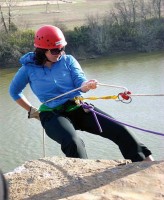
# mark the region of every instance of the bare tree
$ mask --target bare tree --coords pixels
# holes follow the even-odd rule
[[[59,1],[57,0],[57,1],[58,11],[59,9]]]
[[[0,8],[1,20],[3,24],[3,25],[5,28],[6,33],[10,31],[11,31],[12,28],[14,24],[12,20],[13,19],[13,15],[12,10],[13,12],[13,7],[15,7],[17,3],[17,1],[9,0],[5,0],[4,5],[3,7],[7,8],[7,12],[8,13],[4,12],[3,13],[2,6]]]
[[[120,22],[126,23],[127,25],[132,22],[133,23],[135,24],[137,19],[137,12],[139,8],[139,4],[138,0],[119,0],[114,4],[115,10],[116,8],[116,11],[115,15],[113,11],[113,17],[118,16],[119,16]]]
[[[8,33],[8,31],[5,21],[3,14],[1,5],[0,4],[0,8],[1,20],[3,25],[5,29],[5,32]]]
[[[130,20],[130,15],[127,3],[126,4],[124,0],[120,0],[122,1],[119,1],[115,3],[115,7],[117,10],[118,16],[119,14],[120,22],[122,22],[128,24],[130,23],[131,19]]]
[[[131,0],[132,13],[133,23],[137,22],[136,21],[136,5],[137,1],[136,3],[137,0]]]
[[[161,17],[161,10],[162,4],[162,0],[153,0],[153,5],[154,11],[156,15],[160,20]]]
[[[46,3],[46,13],[49,13],[48,8],[49,4],[50,4],[48,0]]]

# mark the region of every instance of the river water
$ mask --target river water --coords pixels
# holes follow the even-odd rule
[[[27,113],[16,104],[10,97],[8,93],[8,86],[17,69],[12,68],[10,69],[0,69],[0,109],[1,113],[0,118],[0,169],[4,172],[12,171],[15,168],[28,160],[38,159],[43,157],[43,130],[39,122],[34,119],[27,119]],[[113,85],[123,86],[129,89],[134,94],[164,94],[164,52],[158,52],[160,53],[146,54],[135,54],[122,56],[118,55],[110,58],[100,58],[91,60],[81,61],[80,62],[89,80],[90,79],[96,79],[101,83]],[[153,131],[164,133],[164,97],[152,96],[134,96],[130,104],[126,104],[112,100],[97,100],[91,102],[120,121],[137,127]],[[123,158],[117,146],[112,142],[98,136],[95,136],[85,132],[76,132],[82,137],[86,145],[89,159],[123,159]],[[160,160],[164,159],[164,137],[131,128],[129,128],[139,140],[151,149],[156,160]],[[60,149],[60,146],[45,135],[45,148],[46,156],[64,156]],[[124,90],[117,88],[112,88],[103,86],[99,86],[96,90],[88,92],[85,96],[87,97],[93,95],[99,96],[110,95],[116,95]],[[32,93],[28,86],[23,92],[36,108],[40,103]]]

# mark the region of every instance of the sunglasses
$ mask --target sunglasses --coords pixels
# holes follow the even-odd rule
[[[50,53],[53,55],[57,55],[61,53],[61,52],[65,50],[64,46],[63,48],[59,49],[57,48],[53,49],[49,49]]]

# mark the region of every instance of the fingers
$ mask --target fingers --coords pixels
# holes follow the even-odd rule
[[[97,87],[97,85],[98,81],[94,79],[92,80],[88,80],[90,81],[86,82],[86,85],[89,90],[92,89],[96,89]]]
[[[87,81],[82,83],[81,87],[81,91],[84,92],[86,92],[90,90],[91,89],[96,89],[98,85],[98,81],[94,79]]]
[[[39,120],[40,120],[39,113],[38,109],[37,109],[33,107],[31,107],[29,112],[28,113],[28,118],[35,118]]]

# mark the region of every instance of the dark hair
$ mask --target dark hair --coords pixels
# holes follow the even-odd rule
[[[47,60],[47,58],[45,54],[45,51],[46,53],[47,49],[36,48],[34,52],[35,54],[35,63],[38,65],[44,65]]]

